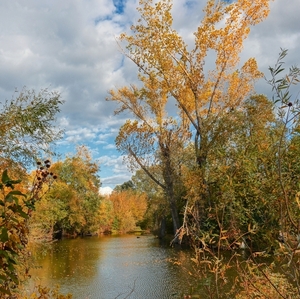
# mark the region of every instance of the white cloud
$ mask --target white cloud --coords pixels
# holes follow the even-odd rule
[[[102,195],[110,195],[112,193],[113,189],[110,187],[100,187],[99,193]]]
[[[117,147],[113,144],[109,144],[105,146],[103,146],[103,149],[114,149]]]
[[[129,174],[129,171],[123,160],[123,156],[111,155],[113,156],[102,155],[104,156],[101,156],[97,159],[100,164],[100,165],[110,168],[111,171],[115,174],[125,174],[126,178]]]
[[[123,160],[123,156],[113,155],[110,156],[106,155],[101,155],[97,160],[100,166],[101,173],[100,171],[100,173],[101,181],[104,186],[108,185],[113,186],[120,184],[131,179],[132,174],[124,163]],[[109,169],[109,172],[106,171]]]
[[[116,42],[116,38],[123,31],[129,32],[130,25],[136,22],[139,17],[136,10],[139,0],[126,0],[123,14],[117,12],[112,0],[53,0],[49,1],[31,0],[12,0],[0,2],[1,33],[0,38],[0,103],[11,98],[16,88],[20,90],[25,86],[38,90],[46,87],[60,91],[65,103],[56,123],[65,130],[65,139],[57,145],[57,151],[73,151],[76,144],[87,144],[93,152],[95,158],[100,161],[101,178],[112,186],[130,178],[130,174],[114,147],[113,143],[120,127],[129,115],[114,116],[115,103],[106,101],[109,89],[137,82],[137,67],[128,59],[124,59]],[[286,65],[297,64],[299,60],[300,31],[299,12],[300,0],[277,0],[271,2],[271,12],[267,20],[251,29],[250,36],[245,42],[241,60],[255,56],[261,70],[267,73],[268,66],[274,64],[281,48],[289,48],[289,54],[286,59]],[[173,11],[174,26],[183,37],[187,44],[192,45],[196,29],[202,17],[205,1],[194,0],[190,1],[174,0]],[[262,81],[257,85],[259,90],[268,93],[271,89]],[[174,114],[173,107],[168,106]],[[206,66],[210,65],[208,60]]]
[[[101,181],[103,185],[112,185],[110,186],[120,185],[126,181],[129,181],[131,179],[131,175],[128,173],[129,174],[116,175],[108,177],[103,178]]]

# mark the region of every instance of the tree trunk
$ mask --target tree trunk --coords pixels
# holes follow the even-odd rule
[[[181,225],[180,224],[177,205],[176,200],[174,189],[174,175],[175,171],[172,165],[171,158],[171,153],[169,147],[167,143],[160,142],[160,147],[162,155],[162,160],[164,165],[163,170],[163,174],[165,185],[165,191],[167,195],[170,206],[171,214],[172,215],[173,227],[174,236],[176,235],[177,231]]]
[[[167,195],[169,195],[168,196],[172,218],[173,226],[173,230],[175,236],[177,232],[177,231],[180,227],[181,226],[180,223],[178,211],[177,205],[173,190],[171,189],[172,190],[167,190],[169,191]]]
[[[159,233],[159,238],[163,238],[165,237],[166,229],[166,220],[164,215],[163,215],[160,222]]]

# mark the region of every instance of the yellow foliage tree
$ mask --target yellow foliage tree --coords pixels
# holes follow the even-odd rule
[[[162,94],[166,100],[175,99],[181,117],[189,120],[190,127],[194,136],[194,148],[196,167],[193,173],[189,172],[186,177],[192,179],[193,188],[190,188],[191,182],[186,182],[189,190],[193,189],[193,204],[197,202],[198,211],[203,210],[209,197],[207,185],[207,171],[208,157],[218,143],[222,142],[232,133],[229,126],[224,135],[224,123],[218,120],[236,121],[230,114],[231,111],[241,109],[242,102],[249,97],[253,91],[253,83],[263,76],[258,69],[257,64],[254,58],[250,58],[240,66],[239,56],[242,50],[244,41],[249,35],[250,27],[258,24],[268,16],[270,0],[238,0],[231,3],[223,1],[208,0],[204,11],[205,15],[194,34],[194,46],[190,47],[172,26],[172,0],[164,0],[156,2],[147,0],[141,0],[138,8],[141,18],[131,27],[132,33],[120,35],[120,42],[126,43],[125,55],[131,59],[139,68],[139,77],[144,86],[148,86],[149,82],[154,85],[157,94]],[[204,65],[209,56],[215,62],[210,70]],[[144,104],[148,100],[141,97],[137,99]],[[157,100],[157,105],[162,102]]]
[[[115,228],[122,232],[127,232],[134,229],[137,223],[142,220],[146,211],[147,207],[147,199],[145,194],[140,194],[130,190],[125,190],[127,191],[114,192],[110,195],[109,199],[113,205],[113,212],[116,224]]]
[[[173,229],[175,234],[180,225],[178,206],[175,185],[180,180],[179,173],[182,162],[182,158],[181,154],[185,143],[190,137],[188,126],[188,120],[184,117],[177,119],[168,115],[166,107],[167,101],[167,91],[160,89],[155,80],[151,78],[143,78],[144,86],[140,89],[135,86],[121,88],[117,91],[111,90],[108,100],[118,102],[119,108],[114,112],[118,114],[124,111],[129,111],[136,120],[129,120],[122,126],[116,139],[117,148],[127,157],[128,164],[131,170],[141,168],[159,187],[163,189],[168,200],[173,222]],[[154,171],[153,165],[156,165],[157,172]]]

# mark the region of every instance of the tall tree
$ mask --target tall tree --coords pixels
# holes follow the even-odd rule
[[[154,182],[164,190],[168,200],[172,216],[174,233],[181,226],[179,216],[175,186],[180,180],[179,174],[181,161],[182,158],[180,154],[189,135],[189,132],[186,119],[179,120],[167,115],[166,106],[167,100],[166,93],[160,90],[152,79],[143,78],[144,87],[140,89],[134,86],[130,88],[124,87],[116,91],[111,90],[109,100],[117,102],[120,106],[115,113],[118,114],[124,111],[130,111],[132,115],[137,120],[129,120],[122,126],[116,139],[117,148],[128,157],[129,166],[134,169],[142,168]],[[156,173],[151,171],[154,164],[160,172]]]
[[[238,107],[252,89],[253,80],[260,78],[262,74],[258,71],[255,60],[251,58],[238,70],[239,54],[242,50],[243,40],[249,35],[250,25],[255,25],[267,17],[269,0],[245,1],[236,1],[231,4],[221,1],[208,0],[205,10],[205,16],[195,34],[195,44],[192,50],[188,52],[188,47],[181,36],[172,28],[172,17],[171,13],[172,1],[166,0],[155,3],[142,0],[138,9],[141,15],[137,25],[132,26],[133,35],[122,34],[120,39],[127,42],[127,56],[141,69],[140,76],[143,81],[146,77],[155,80],[158,89],[167,92],[167,96],[174,97],[178,105],[187,116],[195,130],[195,148],[197,160],[199,166],[205,165],[208,152],[213,146],[222,131],[214,126],[216,119],[229,109]],[[205,59],[212,51],[216,56],[214,69],[210,71],[204,69]],[[220,27],[221,22],[225,23],[224,27]]]
[[[275,146],[278,135],[278,129],[276,125],[272,102],[262,95],[255,95],[246,100],[240,110],[231,112],[233,121],[232,123],[225,122],[225,129],[232,127],[233,133],[215,148],[214,152],[209,155],[210,166],[208,164],[209,190],[211,202],[211,215],[215,213],[211,219],[223,219],[222,227],[228,237],[225,241],[233,242],[243,235],[248,236],[248,227],[256,227],[256,234],[251,236],[252,243],[263,245],[270,248],[271,239],[278,233],[278,219],[279,211],[274,183],[279,178],[275,171],[274,163],[276,154]],[[220,223],[214,222],[219,229]]]
[[[56,162],[51,166],[51,171],[57,174],[58,178],[49,191],[37,205],[34,220],[35,224],[39,224],[44,231],[50,232],[57,230],[62,230],[67,233],[74,234],[84,234],[97,231],[99,218],[100,194],[99,196],[100,180],[98,174],[99,167],[97,163],[93,162],[89,152],[86,147],[82,146],[77,148],[76,156],[68,157],[63,161]],[[45,206],[47,209],[45,212]]]
[[[131,26],[132,34],[122,34],[120,38],[121,42],[125,42],[127,51],[124,53],[139,67],[139,78],[145,86],[150,82],[155,88],[156,94],[162,94],[165,99],[175,99],[180,114],[184,119],[188,119],[194,135],[194,155],[197,167],[190,177],[193,181],[190,196],[193,206],[199,213],[195,220],[199,224],[204,217],[203,212],[209,200],[207,168],[209,155],[218,144],[224,142],[224,123],[218,120],[226,118],[232,109],[238,109],[252,91],[254,81],[262,77],[262,73],[258,71],[255,59],[251,58],[239,68],[239,55],[242,50],[243,42],[250,32],[250,26],[255,25],[262,21],[267,17],[269,10],[269,0],[240,0],[230,3],[223,1],[208,0],[204,10],[205,15],[195,33],[194,45],[191,50],[180,35],[172,27],[172,0],[165,0],[156,2],[145,0],[141,0],[138,9],[141,16],[136,25]],[[206,57],[215,57],[214,67],[210,70],[205,67]],[[148,98],[137,97],[145,105]],[[232,132],[228,128],[226,134],[227,138]],[[165,152],[162,148],[161,155]]]

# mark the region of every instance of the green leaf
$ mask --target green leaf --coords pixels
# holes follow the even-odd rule
[[[276,69],[274,74],[276,75],[283,71],[285,69],[283,68],[279,69]]]
[[[13,217],[11,217],[10,220],[16,222],[14,223],[19,223],[19,220],[17,218]]]
[[[9,252],[10,254],[8,260],[11,265],[17,265],[18,261],[17,263],[18,252],[17,252],[12,249],[10,249]]]
[[[4,258],[8,259],[9,257],[8,253],[4,250],[0,250],[0,257],[4,257]]]
[[[22,182],[22,180],[20,179],[18,180],[10,180],[10,183],[13,184],[18,184]]]
[[[19,284],[19,281],[17,275],[16,275],[13,273],[7,273],[7,274],[13,281],[14,282],[17,284]],[[14,269],[14,267],[12,271],[16,270]]]
[[[10,178],[8,176],[7,169],[5,169],[2,174],[2,183],[5,184],[9,181],[10,181]]]
[[[3,189],[3,185],[7,186],[5,187],[9,187],[13,189],[14,189],[13,185],[18,184],[23,180],[12,180],[9,178],[7,169],[5,169],[2,174],[2,184],[0,185],[0,189]]]
[[[14,191],[10,191],[6,196],[6,200],[9,202],[12,202],[12,200],[16,200],[15,201],[18,205],[18,198],[12,195],[17,195],[22,196],[26,198],[26,195],[21,192],[18,190],[12,190]]]
[[[13,190],[15,191],[10,191],[8,194],[18,195],[26,197],[26,195],[22,193],[22,192],[18,190]]]
[[[18,212],[20,216],[26,219],[30,218],[29,217],[22,209],[18,209]]]
[[[11,295],[11,292],[9,290],[2,287],[0,287],[0,294],[3,293],[4,294]]]
[[[9,188],[14,189],[14,185],[17,184],[18,184],[22,181],[20,180],[10,180],[5,184],[7,188],[8,187],[11,187]]]
[[[24,201],[24,203],[26,207],[31,209],[34,210],[35,210],[35,202],[33,199],[31,200]]]
[[[11,203],[11,202],[15,201],[18,205],[18,198],[12,195],[8,194],[7,195],[5,198],[6,201]]]
[[[278,86],[278,90],[287,89],[288,87],[288,85],[287,84],[283,84]]]
[[[8,239],[8,235],[7,228],[5,227],[3,227],[2,230],[0,237],[1,242],[3,243],[7,242],[9,238]]]
[[[17,206],[15,205],[11,205],[7,208],[9,209],[15,213],[17,210]]]

